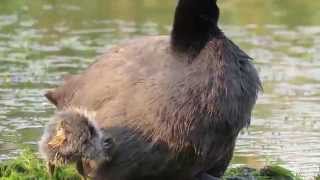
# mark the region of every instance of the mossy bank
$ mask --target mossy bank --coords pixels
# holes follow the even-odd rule
[[[45,162],[37,157],[36,153],[30,150],[25,150],[21,155],[14,159],[10,160],[0,163],[0,180],[30,180],[32,179],[43,180],[49,179],[49,176],[47,172]],[[272,166],[268,166],[264,168],[259,170],[246,167],[232,168],[228,170],[224,178],[226,180],[304,180],[300,177],[297,174],[279,166],[274,165]],[[66,167],[59,167],[53,176],[51,180],[80,180],[81,178],[77,173],[74,167],[70,166]],[[320,176],[316,177],[315,176],[315,180],[320,180]]]

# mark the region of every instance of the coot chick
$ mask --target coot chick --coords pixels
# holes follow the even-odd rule
[[[39,148],[41,154],[47,162],[49,173],[52,177],[56,166],[68,164],[72,163],[76,163],[77,170],[81,174],[83,178],[93,174],[96,167],[103,162],[110,162],[115,148],[115,145],[112,137],[95,126],[93,121],[88,116],[88,114],[83,111],[77,109],[73,109],[57,113],[53,119],[49,122],[39,143]]]
[[[60,110],[73,106],[85,108],[90,111],[95,111],[97,115],[96,123],[100,127],[118,130],[113,132],[111,136],[120,141],[119,152],[113,163],[100,165],[95,179],[132,180],[147,179],[188,179],[193,178],[206,179],[206,173],[212,176],[221,177],[224,173],[232,157],[236,139],[241,129],[250,125],[251,114],[261,87],[259,77],[250,57],[228,38],[224,34],[218,26],[219,10],[216,0],[178,0],[171,36],[155,36],[131,40],[117,46],[107,52],[81,74],[68,78],[63,85],[47,93],[46,97]]]

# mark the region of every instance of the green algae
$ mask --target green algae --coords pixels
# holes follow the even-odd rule
[[[0,180],[34,180],[32,179],[43,180],[50,179],[49,175],[47,171],[46,164],[43,160],[39,158],[35,152],[31,150],[25,150],[21,155],[14,159],[8,160],[4,162],[0,163]],[[261,169],[257,169],[246,167],[241,167],[233,168],[229,168],[222,180],[303,180],[297,174],[287,169],[277,165],[273,165],[271,166],[267,166]],[[51,180],[81,180],[81,178],[76,171],[75,167],[71,166],[57,168]],[[314,179],[316,180],[320,180],[320,175]]]

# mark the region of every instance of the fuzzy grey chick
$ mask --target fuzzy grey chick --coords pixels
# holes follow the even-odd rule
[[[93,121],[84,113],[74,110],[67,110],[56,114],[46,127],[43,135],[39,143],[39,149],[41,154],[47,162],[49,174],[52,176],[56,166],[64,165],[68,164],[75,163],[78,171],[84,179],[92,174],[99,165],[103,162],[107,162],[111,161],[115,146],[114,140],[110,135],[96,127]]]

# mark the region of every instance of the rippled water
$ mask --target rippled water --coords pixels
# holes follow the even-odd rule
[[[61,77],[65,74],[81,72],[90,63],[94,61],[94,57],[100,54],[106,49],[120,41],[137,36],[148,35],[168,34],[175,1],[150,0],[146,1],[140,0],[93,0],[89,1],[79,0],[34,0],[30,1],[10,0],[1,0],[0,7],[0,160],[13,156],[25,146],[35,147],[36,142],[41,134],[43,125],[48,121],[54,110],[42,95],[45,91],[61,83]],[[254,58],[264,84],[264,92],[260,97],[254,115],[251,127],[240,135],[234,160],[234,165],[245,164],[258,167],[274,162],[282,164],[306,176],[310,177],[319,172],[320,162],[320,20],[320,2],[308,0],[303,1],[297,0],[226,0],[220,2],[222,9],[222,15],[221,24],[226,34],[236,42]]]

